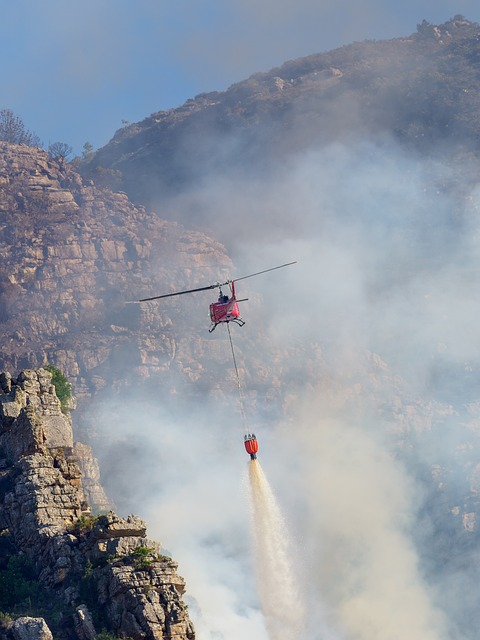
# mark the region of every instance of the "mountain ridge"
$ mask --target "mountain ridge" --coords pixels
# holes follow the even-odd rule
[[[206,167],[222,172],[222,164],[227,161],[238,170],[250,162],[249,172],[265,171],[267,164],[308,149],[343,140],[347,143],[361,136],[380,136],[387,133],[403,144],[421,153],[429,153],[439,148],[450,156],[478,151],[480,124],[475,105],[475,96],[480,86],[480,80],[475,61],[479,55],[480,25],[457,16],[442,25],[419,24],[416,33],[391,40],[354,43],[325,53],[316,54],[288,62],[267,72],[257,73],[221,92],[201,93],[179,107],[153,114],[141,121],[118,130],[110,142],[96,152],[81,168],[83,175],[93,177],[105,169],[119,172],[118,183],[133,201],[152,206],[166,200],[173,191],[201,182]],[[461,85],[468,81],[468,90]]]

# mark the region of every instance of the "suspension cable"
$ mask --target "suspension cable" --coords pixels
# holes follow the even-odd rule
[[[239,372],[235,355],[233,343],[231,335],[230,326],[227,321],[227,326],[230,343],[233,361],[235,369],[237,381],[237,385],[239,400],[243,424],[246,434],[247,428],[246,416],[244,407],[244,403],[241,385]]]

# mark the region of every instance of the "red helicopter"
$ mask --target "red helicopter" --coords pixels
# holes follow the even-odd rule
[[[219,282],[206,286],[142,299],[137,302],[145,302],[175,296],[209,290],[219,288],[219,296],[217,301],[210,304],[210,317],[212,324],[209,330],[210,333],[214,331],[218,324],[227,323],[228,330],[232,352],[239,388],[240,391],[240,381],[228,323],[233,322],[240,326],[245,324],[240,314],[238,303],[248,299],[237,300],[235,289],[235,282],[297,263],[294,261],[239,278],[235,280],[228,280],[222,283]],[[247,433],[244,438],[244,444],[246,452],[250,455],[251,461],[257,460],[258,442],[254,433]],[[230,290],[230,295],[226,295],[221,291],[223,286],[229,286]]]
[[[210,333],[214,331],[218,324],[233,322],[242,327],[245,323],[240,316],[240,311],[238,306],[238,302],[242,302],[247,300],[247,298],[239,300],[236,298],[235,287],[235,282],[294,264],[297,262],[294,261],[232,280],[228,280],[222,283],[218,282],[214,284],[198,288],[165,294],[142,299],[137,302],[145,302],[175,296],[209,290],[219,288],[219,296],[217,301],[210,304],[210,317],[212,324],[209,330]],[[222,287],[229,285],[231,295],[227,295],[222,292]]]

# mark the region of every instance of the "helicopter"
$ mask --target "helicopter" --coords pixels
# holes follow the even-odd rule
[[[219,292],[218,300],[211,303],[209,308],[211,324],[209,331],[211,334],[219,324],[232,322],[240,326],[244,326],[245,322],[241,317],[238,303],[248,300],[248,298],[238,300],[236,296],[235,283],[236,282],[297,263],[294,261],[271,268],[267,269],[232,280],[228,280],[222,283],[218,282],[207,286],[160,295],[141,299],[137,301],[141,303],[186,294],[210,290],[218,288]],[[222,287],[229,286],[229,294],[223,294]]]

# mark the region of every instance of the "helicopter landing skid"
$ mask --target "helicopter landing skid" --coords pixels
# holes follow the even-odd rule
[[[234,319],[226,321],[216,323],[209,329],[209,333],[212,333],[218,325],[224,323],[233,322],[242,328],[245,324],[245,320],[244,322],[241,318],[234,318]]]

